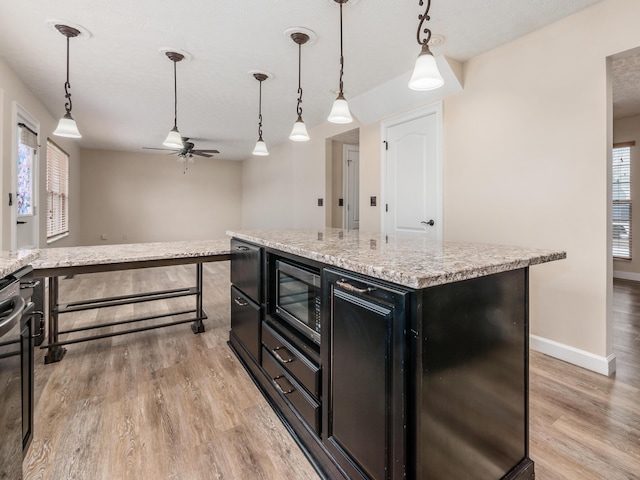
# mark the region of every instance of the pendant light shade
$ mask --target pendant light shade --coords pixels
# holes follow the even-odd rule
[[[424,23],[430,20],[429,12],[431,4],[431,0],[427,0],[427,6],[424,14],[418,16],[420,21],[418,26],[417,35],[417,42],[422,46],[421,51],[416,61],[413,73],[408,85],[411,89],[419,91],[425,91],[437,89],[444,85],[444,80],[439,72],[435,58],[430,50],[428,45],[432,35],[431,31],[428,27],[422,28]],[[419,0],[419,5],[423,6],[425,0]],[[421,33],[425,33],[425,37],[421,38]]]
[[[175,126],[169,133],[163,143],[163,145],[169,148],[182,149],[184,145],[181,135]]]
[[[350,123],[353,121],[348,104],[343,95],[339,95],[334,102],[332,109],[328,118],[328,122],[339,124],[345,124]]]
[[[299,51],[298,85],[298,92],[297,111],[298,117],[289,136],[290,140],[300,142],[309,141],[310,139],[306,127],[302,118],[302,97],[303,91],[301,85],[301,46],[309,40],[309,36],[307,34],[300,32],[291,33],[292,40],[298,45]]]
[[[413,73],[409,83],[409,87],[414,90],[421,91],[425,91],[437,89],[444,85],[444,80],[439,72],[435,58],[427,45],[423,45],[422,50],[416,61]]]
[[[78,130],[77,125],[75,121],[71,115],[68,111],[60,120],[55,131],[54,130],[53,135],[70,138],[81,138],[81,135]]]
[[[184,144],[180,133],[177,126],[177,76],[176,63],[184,59],[184,55],[176,52],[166,52],[167,57],[173,62],[174,72],[174,125],[168,134],[163,144],[166,147],[180,149],[184,148]]]
[[[310,139],[307,130],[306,126],[300,115],[294,125],[289,137],[290,140],[300,142],[309,141]]]
[[[269,154],[266,144],[262,139],[261,136],[256,143],[256,144],[252,153],[253,155],[260,156],[268,156]]]
[[[65,96],[67,100],[65,107],[66,113],[60,120],[55,131],[54,131],[52,135],[70,138],[82,138],[76,123],[72,116],[71,117],[72,106],[69,77],[69,39],[79,35],[80,31],[72,27],[65,25],[58,24],[54,26],[60,33],[66,37],[67,41],[66,69]]]
[[[262,137],[262,115],[261,111],[262,99],[262,82],[268,78],[267,74],[261,73],[254,73],[253,75],[255,79],[259,81],[259,108],[258,139],[254,148],[252,154],[258,156],[268,156],[269,154],[266,144]]]
[[[332,123],[341,124],[351,123],[353,119],[350,112],[348,104],[344,96],[343,91],[344,58],[343,51],[343,21],[342,6],[349,0],[333,0],[340,5],[340,69],[339,92],[327,120]]]

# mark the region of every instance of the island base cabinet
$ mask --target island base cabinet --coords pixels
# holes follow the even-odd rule
[[[260,337],[261,313],[260,306],[255,303],[234,286],[231,286],[231,325],[232,331],[247,351],[256,361],[260,361]]]
[[[404,292],[395,292],[346,273],[324,270],[324,276],[329,305],[324,332],[330,332],[329,338],[323,337],[326,359],[322,362],[330,367],[326,370],[324,391],[328,393],[325,412],[324,444],[350,478],[363,478],[380,480],[401,477],[405,459],[398,457],[404,449],[403,440],[404,405],[402,387],[402,336],[404,317]],[[394,475],[394,465],[398,472]]]

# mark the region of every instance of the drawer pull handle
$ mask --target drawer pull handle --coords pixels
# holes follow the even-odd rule
[[[289,363],[293,362],[294,358],[292,357],[288,359],[283,358],[279,355],[278,351],[282,349],[286,350],[286,348],[282,346],[281,346],[274,349],[272,349],[272,352],[278,361],[283,364]]]
[[[344,279],[339,280],[335,283],[340,287],[350,292],[361,294],[365,294],[374,291],[376,287],[359,288],[349,283]]]
[[[40,285],[40,280],[34,280],[26,282],[20,284],[20,289],[27,289],[34,288]]]
[[[249,247],[243,246],[235,246],[236,250],[244,252],[250,250]]]
[[[275,386],[278,391],[284,395],[288,395],[294,392],[296,390],[292,387],[291,389],[285,391],[279,384],[277,380],[284,377],[280,375],[275,377],[274,376],[273,381]]]
[[[236,304],[242,307],[248,306],[248,302],[240,297],[235,297],[234,300]]]

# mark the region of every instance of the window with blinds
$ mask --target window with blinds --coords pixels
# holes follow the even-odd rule
[[[68,189],[69,167],[69,155],[48,138],[47,143],[47,176],[46,180],[47,198],[47,239],[53,239],[69,232],[68,219]]]
[[[613,202],[612,211],[612,253],[615,258],[627,259],[631,259],[631,215],[632,211],[631,188],[631,148],[634,144],[630,143],[626,144],[614,145],[612,156],[612,198]]]

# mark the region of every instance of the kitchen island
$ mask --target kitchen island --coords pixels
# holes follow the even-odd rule
[[[441,243],[414,237],[397,237],[336,229],[306,229],[300,230],[226,232],[231,236],[232,319],[229,344],[321,476],[328,478],[415,479],[430,478],[494,480],[535,478],[533,462],[528,455],[528,267],[565,258],[562,251],[454,242]]]

